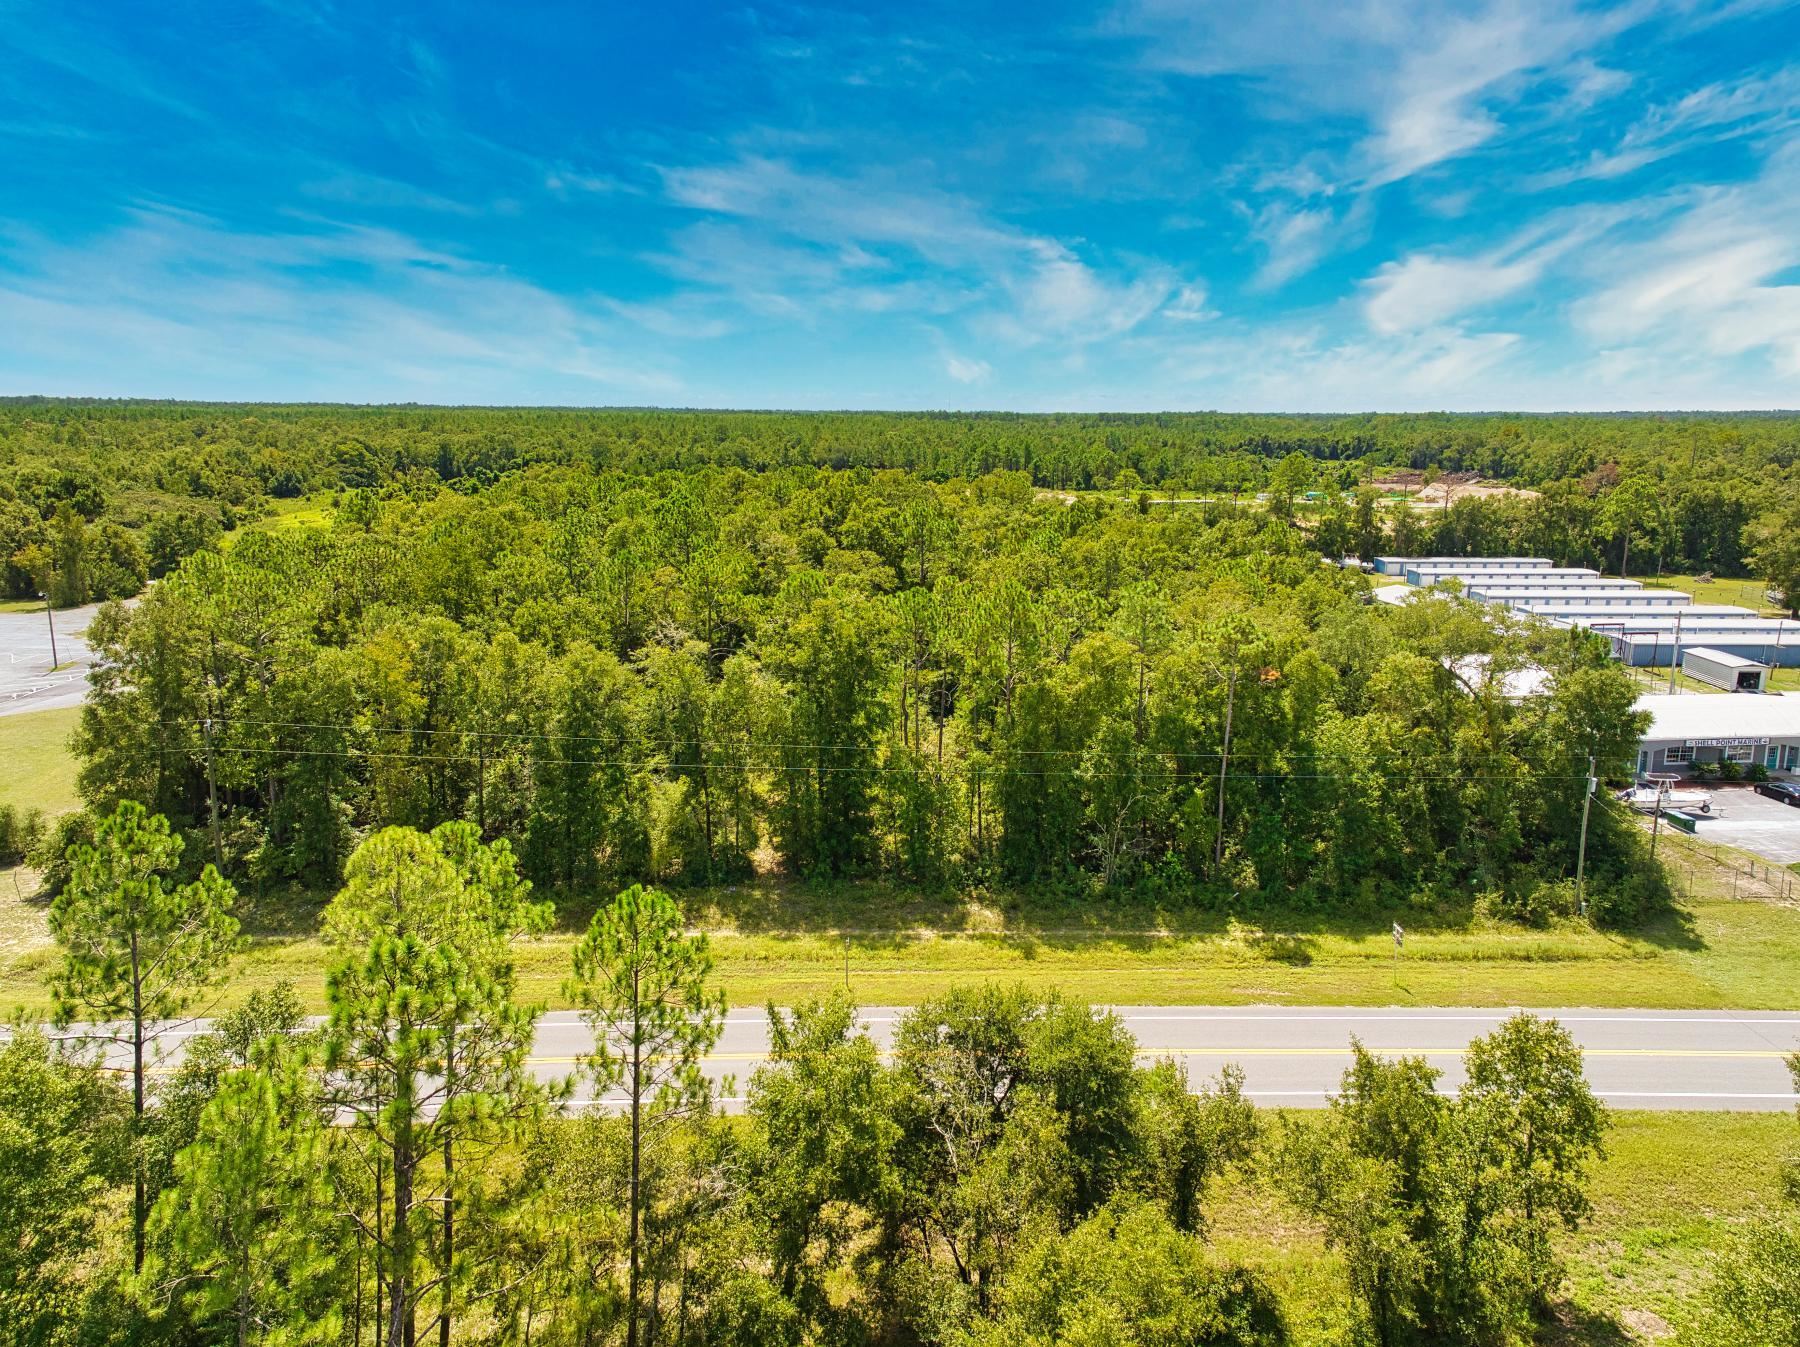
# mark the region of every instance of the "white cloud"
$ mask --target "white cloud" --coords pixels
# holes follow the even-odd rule
[[[1385,264],[1361,284],[1364,316],[1373,329],[1386,334],[1423,331],[1459,319],[1472,312],[1510,298],[1538,284],[1550,269],[1624,222],[1657,209],[1654,202],[1607,207],[1575,208],[1556,213],[1522,230],[1497,248],[1467,258],[1420,251]]]
[[[1000,224],[957,196],[879,175],[836,176],[800,170],[785,162],[751,156],[725,164],[661,170],[668,197],[680,204],[730,220],[701,221],[679,233],[673,250],[656,260],[685,280],[727,289],[753,307],[802,319],[820,307],[878,312],[917,311],[940,315],[960,310],[988,334],[1021,346],[1053,341],[1077,346],[1126,333],[1158,310],[1176,286],[1171,271],[1154,263],[1123,275],[1102,271],[1061,241]]]
[[[1364,312],[1372,328],[1388,334],[1428,329],[1480,306],[1511,295],[1536,281],[1542,272],[1542,262],[1534,257],[1505,263],[1476,259],[1455,259],[1415,253],[1402,261],[1386,263],[1365,285]]]
[[[1580,163],[1538,175],[1526,185],[1543,190],[1585,180],[1612,180],[1694,147],[1748,136],[1771,135],[1789,131],[1800,124],[1800,66],[1787,66],[1767,76],[1704,86],[1672,101],[1648,108],[1610,150],[1596,151]]]
[[[1521,343],[1517,334],[1504,332],[1466,333],[1445,327],[1395,338],[1334,339],[1318,328],[1292,326],[1221,338],[1172,350],[1162,367],[1168,379],[1217,391],[1213,404],[1272,410],[1476,409],[1493,406],[1494,378]]]
[[[1311,270],[1325,257],[1335,239],[1338,216],[1327,207],[1304,209],[1284,203],[1270,203],[1257,213],[1252,233],[1265,250],[1265,258],[1252,281],[1257,289],[1274,289]]]
[[[1592,61],[1590,48],[1656,13],[1655,0],[1603,8],[1566,0],[1352,0],[1322,5],[1310,0],[1269,0],[1251,8],[1193,3],[1189,0],[1126,0],[1113,15],[1112,28],[1144,38],[1143,60],[1152,67],[1191,75],[1245,77],[1263,94],[1266,112],[1291,115],[1295,104],[1312,112],[1314,126],[1327,129],[1319,115],[1349,118],[1362,132],[1334,178],[1365,187],[1384,186],[1468,153],[1498,136],[1523,96],[1551,82],[1590,102],[1619,92],[1621,80]]]
[[[1199,284],[1188,284],[1180,287],[1161,310],[1163,317],[1186,323],[1208,320],[1217,317],[1217,311],[1207,305],[1208,296],[1206,286]]]
[[[1760,352],[1787,376],[1800,376],[1800,285],[1781,282],[1800,262],[1800,236],[1792,223],[1800,211],[1800,150],[1790,144],[1772,158],[1759,178],[1741,185],[1703,191],[1659,233],[1621,243],[1590,262],[1598,287],[1571,306],[1577,327],[1599,340],[1623,345],[1674,341],[1696,357],[1732,358]]]
[[[138,209],[121,229],[78,245],[13,234],[3,244],[9,263],[0,301],[10,320],[0,332],[0,366],[8,370],[9,391],[87,391],[143,395],[516,401],[525,392],[564,401],[607,401],[673,395],[682,385],[666,367],[618,350],[614,333],[593,313],[507,272],[423,246],[394,231],[324,225],[303,233],[241,233],[198,215],[165,209]],[[134,387],[71,387],[67,379],[110,368],[134,371]]]
[[[951,378],[959,383],[966,385],[984,382],[992,375],[992,366],[984,360],[963,357],[947,351],[944,355],[944,370]]]

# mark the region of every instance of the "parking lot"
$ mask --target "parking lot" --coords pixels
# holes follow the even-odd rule
[[[86,676],[92,654],[82,636],[98,605],[58,611],[55,615],[55,645],[60,664],[52,670],[50,630],[43,610],[0,613],[0,715],[81,704],[87,689]]]
[[[1734,786],[1715,787],[1712,816],[1698,823],[1696,835],[1702,840],[1739,848],[1783,865],[1800,862],[1800,809],[1756,794],[1751,786]]]

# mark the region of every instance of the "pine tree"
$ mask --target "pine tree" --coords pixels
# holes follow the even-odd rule
[[[630,1218],[627,1347],[637,1347],[642,1316],[640,1277],[644,1250],[644,1152],[673,1121],[707,1107],[712,1090],[699,1065],[722,1031],[725,1006],[723,993],[708,984],[713,964],[705,936],[685,933],[677,905],[663,892],[634,885],[594,916],[588,932],[574,949],[572,974],[564,993],[582,1011],[595,1045],[585,1064],[597,1099],[622,1090],[630,1119],[629,1214]]]
[[[135,1136],[142,1133],[147,1106],[147,1058],[199,991],[217,981],[238,943],[238,923],[230,913],[237,894],[209,863],[194,882],[177,885],[172,878],[183,849],[182,839],[171,833],[167,820],[128,800],[97,824],[94,844],[71,848],[71,880],[51,905],[50,927],[62,954],[50,982],[57,1023],[65,1028],[79,1017],[87,1021],[79,1036],[86,1041],[130,1046]],[[134,1159],[133,1269],[143,1268],[148,1195],[142,1159]]]

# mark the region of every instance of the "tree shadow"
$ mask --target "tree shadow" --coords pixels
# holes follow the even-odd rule
[[[1615,1317],[1566,1302],[1561,1302],[1551,1307],[1547,1316],[1540,1321],[1535,1341],[1541,1347],[1639,1347],[1643,1340],[1620,1323]]]

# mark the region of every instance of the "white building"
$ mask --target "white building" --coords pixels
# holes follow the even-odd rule
[[[1652,724],[1640,743],[1636,766],[1639,777],[1655,772],[1689,773],[1693,764],[1728,760],[1744,767],[1759,763],[1771,771],[1794,772],[1800,769],[1800,696],[1738,696],[1719,694],[1649,694],[1638,699],[1637,709],[1650,712]]]

